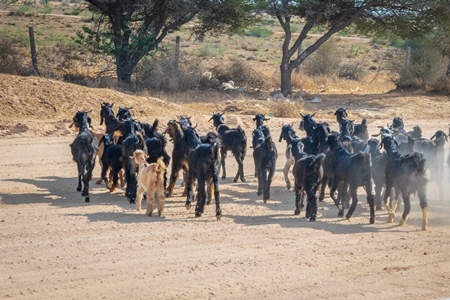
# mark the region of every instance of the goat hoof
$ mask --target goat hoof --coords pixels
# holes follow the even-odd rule
[[[346,215],[346,219],[350,219],[352,215],[348,214]]]
[[[79,192],[83,189],[80,187],[78,187],[75,189]]]
[[[236,178],[234,178],[233,181],[235,183],[239,180]],[[223,179],[224,179],[224,178],[223,177]]]
[[[226,179],[226,175],[224,175],[220,178],[225,179]]]
[[[241,182],[245,183],[246,181],[246,179],[245,178],[241,178]]]
[[[222,216],[219,214],[220,215],[216,215],[217,221],[220,221]]]
[[[344,213],[342,210],[338,212],[338,216],[341,217],[345,214]]]
[[[185,206],[187,210],[190,210],[191,208],[191,203],[186,203]]]
[[[129,198],[128,201],[129,199],[129,204],[135,204],[135,199]]]
[[[307,213],[306,213],[305,217],[307,218],[311,218],[311,214]]]
[[[311,222],[317,221],[316,220],[316,215],[312,215],[309,220]]]
[[[370,219],[370,224],[374,224],[375,223],[374,216],[371,216]]]
[[[195,215],[195,217],[201,217],[201,213],[200,212],[196,212]]]
[[[85,202],[88,203],[90,202],[90,197],[88,196],[89,197],[85,197]]]
[[[295,215],[299,215],[300,214],[300,210],[296,209],[294,212]]]

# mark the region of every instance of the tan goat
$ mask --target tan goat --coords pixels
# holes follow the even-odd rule
[[[146,160],[149,156],[142,150],[136,150],[133,155],[132,158],[139,167],[139,171],[137,177],[138,183],[136,203],[137,211],[140,211],[143,194],[145,192],[147,196],[147,209],[146,213],[148,216],[152,216],[155,193],[158,198],[158,216],[161,216],[164,206],[165,201],[164,186],[164,174],[166,167],[163,161],[163,157],[158,158],[157,163],[147,163]]]

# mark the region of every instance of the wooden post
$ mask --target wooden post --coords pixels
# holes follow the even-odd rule
[[[175,71],[175,75],[178,76],[179,72],[179,66],[180,48],[180,36],[176,36],[175,54],[175,60],[174,64]]]
[[[411,47],[409,45],[407,48],[405,64],[405,74],[408,78],[409,74],[410,64],[411,51]]]
[[[33,68],[38,76],[40,76],[40,74],[38,68],[38,63],[37,59],[35,42],[34,35],[33,26],[32,28],[30,25],[29,30],[30,45],[32,64]]]

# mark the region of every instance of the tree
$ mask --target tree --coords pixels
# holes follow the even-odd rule
[[[282,59],[280,64],[281,86],[281,93],[285,96],[292,94],[292,85],[291,81],[292,71],[303,63],[305,59],[322,45],[334,34],[353,24],[360,27],[368,32],[382,28],[394,28],[400,21],[410,25],[412,21],[420,23],[420,17],[424,11],[430,8],[425,4],[430,1],[414,0],[387,1],[377,0],[299,0],[294,1],[286,0],[262,0],[257,2],[259,10],[277,18],[285,34],[282,50]],[[298,54],[297,52],[312,29],[318,27],[323,28],[326,32],[313,43]],[[297,17],[304,21],[304,25],[298,37],[294,40],[291,30],[291,21],[293,17]],[[421,27],[412,26],[416,29]]]
[[[251,1],[242,0],[113,0],[86,0],[88,10],[93,13],[93,27],[85,27],[79,34],[80,41],[114,56],[116,65],[116,70],[119,82],[130,83],[132,74],[139,61],[146,55],[157,48],[167,34],[179,28],[197,17],[199,21],[194,28],[194,33],[212,31],[234,33],[249,25],[255,20],[250,13],[253,6]]]

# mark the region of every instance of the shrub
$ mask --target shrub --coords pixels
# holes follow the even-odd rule
[[[435,87],[439,85],[438,82],[446,82],[441,78],[445,77],[446,68],[448,64],[448,60],[444,59],[437,49],[432,47],[429,43],[423,42],[412,48],[411,46],[409,65],[407,66],[406,62],[407,50],[399,49],[390,52],[389,59],[387,65],[392,82],[399,88],[424,88]]]
[[[277,101],[271,101],[269,106],[270,112],[273,116],[273,117],[286,118],[297,118],[299,114],[298,112],[302,110],[303,108],[301,102],[289,102],[285,100],[279,100]]]
[[[273,32],[270,30],[264,27],[254,27],[245,32],[245,34],[246,36],[259,37],[267,38],[273,35]]]
[[[136,84],[139,89],[151,89],[175,92],[198,88],[202,79],[202,71],[200,67],[200,61],[197,59],[191,60],[181,57],[177,69],[175,65],[176,63],[174,56],[168,53],[159,53],[141,62],[136,69]]]
[[[238,86],[249,87],[256,87],[260,88],[265,86],[265,83],[271,81],[265,75],[260,73],[255,70],[247,63],[239,60],[235,60],[229,65],[227,64],[214,67],[212,70],[213,77],[217,78],[218,80],[223,82],[227,82],[231,80]]]
[[[0,71],[1,73],[17,75],[29,75],[33,73],[31,66],[30,59],[27,55],[25,51],[26,42],[24,40],[22,36],[16,35],[11,35],[7,33],[0,32]]]
[[[329,40],[320,47],[305,60],[302,68],[306,75],[312,76],[323,75],[332,75],[338,73],[339,68],[342,60],[342,53],[337,44],[334,40]]]

